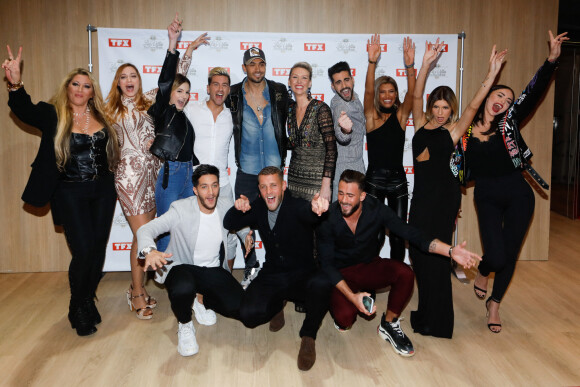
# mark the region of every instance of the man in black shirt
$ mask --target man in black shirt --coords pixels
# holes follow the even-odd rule
[[[265,261],[259,276],[251,282],[245,292],[240,311],[240,321],[250,329],[270,321],[270,331],[275,332],[281,329],[285,323],[283,310],[286,300],[305,302],[306,314],[300,333],[302,339],[298,359],[298,368],[305,371],[312,367],[316,359],[315,342],[317,332],[328,308],[328,302],[332,286],[323,272],[317,270],[313,256],[314,246],[314,229],[319,223],[319,215],[328,208],[328,201],[316,195],[310,203],[300,198],[293,198],[287,190],[281,169],[271,166],[261,170],[258,175],[258,186],[261,196],[251,202],[242,194],[224,218],[224,227],[229,230],[236,230],[246,227],[257,229],[264,244],[266,252]]]
[[[399,317],[411,296],[414,283],[414,272],[404,263],[389,259],[383,259],[378,256],[380,249],[379,238],[387,229],[425,251],[450,257],[466,268],[474,266],[482,258],[465,249],[466,242],[456,246],[450,246],[436,239],[430,239],[419,230],[405,223],[389,208],[364,192],[364,175],[358,171],[346,170],[341,175],[338,187],[338,200],[330,206],[328,216],[318,229],[318,253],[322,267],[335,287],[331,295],[330,310],[335,320],[335,326],[341,331],[349,329],[354,322],[358,313],[369,316],[375,313],[376,305],[367,310],[362,299],[371,295],[361,290],[373,290],[391,286],[386,312],[382,316],[379,328],[379,335],[391,343],[396,352],[404,356],[414,356],[414,350],[412,344],[400,327]]]

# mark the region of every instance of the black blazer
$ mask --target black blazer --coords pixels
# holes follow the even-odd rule
[[[319,217],[312,212],[310,203],[303,199],[291,197],[290,191],[286,190],[283,198],[275,225],[271,231],[268,221],[268,210],[262,198],[259,197],[251,203],[251,210],[245,213],[237,210],[234,206],[228,211],[224,219],[224,228],[231,230],[238,230],[247,226],[258,230],[266,249],[264,270],[303,271],[312,271],[315,267],[315,262],[313,257],[314,241],[313,243],[314,227],[319,223]]]
[[[54,138],[58,121],[56,111],[53,105],[43,102],[37,104],[33,104],[30,97],[23,88],[17,90],[9,93],[9,99],[8,104],[14,114],[24,123],[38,128],[42,133],[40,145],[37,155],[31,166],[32,170],[29,179],[22,195],[22,200],[31,205],[38,207],[42,207],[49,203],[58,185],[60,173],[57,167],[54,146]]]

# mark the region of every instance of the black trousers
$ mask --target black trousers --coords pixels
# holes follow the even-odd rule
[[[239,319],[239,311],[243,293],[243,289],[230,272],[221,267],[204,267],[186,264],[173,266],[167,276],[165,283],[172,309],[178,321],[184,324],[192,320],[192,306],[197,293],[203,294],[205,307],[227,317]]]
[[[398,217],[406,221],[408,209],[408,185],[404,169],[390,170],[370,167],[367,172],[366,179],[366,186],[365,191],[372,196],[377,198],[382,204],[387,197],[389,207],[396,213]],[[390,258],[400,261],[403,261],[405,257],[405,241],[393,233],[389,233],[389,244],[391,249]]]
[[[330,293],[333,287],[326,274],[321,271],[309,272],[302,271],[296,272],[278,272],[264,267],[256,279],[252,281],[245,292],[240,311],[240,319],[246,327],[253,328],[270,321],[275,315],[283,309],[286,300],[303,302],[306,308],[305,318],[300,333],[300,337],[307,336],[316,339],[317,332],[329,306]]]
[[[56,190],[53,203],[63,225],[66,239],[72,254],[72,258],[69,267],[69,279],[71,294],[71,305],[85,299],[94,297],[98,285],[102,276],[102,271],[116,203],[116,193],[114,185],[114,176],[110,175],[86,182],[61,182]]]
[[[484,276],[488,276],[492,272],[496,272],[491,297],[496,303],[501,301],[513,276],[517,259],[534,210],[535,198],[532,190],[519,171],[515,171],[507,176],[488,178],[477,178],[475,186],[474,197],[477,208],[479,226],[484,252],[478,271]]]

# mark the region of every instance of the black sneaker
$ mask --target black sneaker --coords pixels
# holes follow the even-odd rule
[[[394,318],[392,322],[387,322],[385,319],[385,314],[383,313],[380,324],[378,327],[378,334],[385,340],[390,342],[396,352],[402,356],[409,357],[414,355],[414,349],[412,344],[400,327],[400,323],[401,319]]]

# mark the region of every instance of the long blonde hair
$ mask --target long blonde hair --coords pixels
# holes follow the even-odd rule
[[[63,171],[70,156],[70,139],[72,131],[73,116],[68,97],[68,87],[73,78],[77,75],[83,75],[88,77],[93,87],[93,97],[89,99],[88,104],[91,110],[91,114],[99,123],[103,125],[109,136],[106,148],[109,169],[113,171],[119,159],[119,148],[117,136],[115,131],[108,122],[104,113],[104,104],[99,86],[90,72],[82,68],[77,68],[70,72],[61,83],[56,93],[49,102],[55,107],[58,121],[54,141],[54,146],[57,166],[59,170]]]
[[[142,79],[138,69],[132,63],[124,63],[117,69],[108,95],[106,99],[106,103],[105,110],[108,120],[112,123],[118,122],[127,112],[127,109],[122,102],[122,92],[119,85],[121,74],[127,67],[131,67],[136,71],[139,81],[139,88],[137,93],[134,98],[136,109],[140,111],[147,111],[153,102],[143,97]]]

